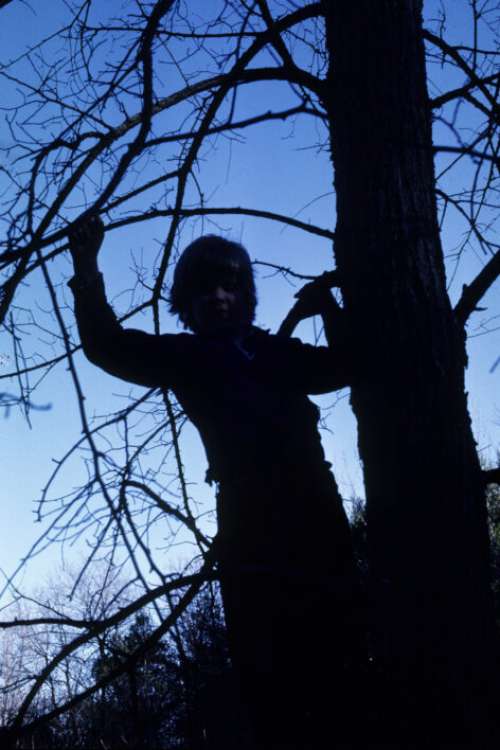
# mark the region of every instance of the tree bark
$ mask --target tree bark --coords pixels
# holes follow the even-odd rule
[[[484,693],[493,646],[493,619],[489,586],[488,545],[484,485],[472,434],[464,383],[466,357],[464,332],[454,315],[446,289],[444,265],[437,218],[431,127],[421,26],[420,0],[324,0],[330,67],[324,99],[330,122],[337,208],[335,255],[342,285],[345,308],[360,361],[360,377],[352,388],[351,401],[358,423],[358,439],[366,486],[370,557],[374,589],[374,626],[378,662],[393,684],[402,711],[390,708],[393,730],[446,740],[486,725],[486,700],[476,700],[478,690]]]

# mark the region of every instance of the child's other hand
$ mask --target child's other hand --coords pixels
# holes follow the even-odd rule
[[[334,301],[329,288],[321,279],[310,282],[297,292],[295,296],[297,299],[293,309],[297,316],[303,319],[324,313],[331,306]]]

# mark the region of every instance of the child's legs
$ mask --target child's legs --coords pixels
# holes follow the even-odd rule
[[[221,581],[232,662],[241,690],[242,699],[250,715],[259,747],[279,747],[278,742],[289,748],[289,739],[294,737],[289,720],[291,704],[297,694],[295,687],[296,674],[290,675],[290,666],[295,657],[289,653],[290,633],[284,629],[283,619],[279,612],[280,594],[275,582],[270,582],[270,576],[246,574],[238,577],[234,576]]]
[[[341,614],[346,605],[329,589],[285,581],[269,574],[233,577],[223,581],[223,594],[233,663],[241,688],[242,698],[251,716],[259,743],[270,742],[269,747],[306,747],[313,733],[322,738],[331,731],[333,739],[340,739],[348,730],[348,715],[353,707],[350,683],[354,678],[352,670],[352,634]]]

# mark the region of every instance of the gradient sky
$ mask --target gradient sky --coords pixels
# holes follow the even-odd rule
[[[285,213],[333,230],[335,221],[331,166],[327,152],[312,148],[300,150],[301,144],[317,142],[317,122],[301,119],[294,128],[291,123],[267,123],[245,132],[245,144],[221,141],[202,166],[207,204],[215,206],[242,205]],[[1,568],[10,574],[42,529],[34,521],[34,510],[41,490],[55,464],[79,434],[77,400],[64,365],[59,365],[43,380],[32,398],[37,405],[50,405],[49,411],[32,411],[30,427],[16,408],[2,422],[0,445],[3,467],[0,489]],[[202,232],[224,230],[246,245],[253,259],[291,266],[298,273],[316,274],[333,266],[329,241],[261,220],[250,220],[244,217],[225,217],[217,227],[201,221],[185,222],[181,245]],[[498,389],[499,367],[493,374],[490,370],[500,353],[500,330],[482,335],[482,321],[500,312],[497,284],[482,302],[487,311],[474,315],[469,324],[469,367],[466,378],[474,429],[482,455],[493,458],[500,441],[500,421]],[[118,312],[126,310],[132,281],[131,262],[133,257],[149,269],[169,225],[165,219],[115,232],[105,240],[101,263],[110,297]],[[346,391],[313,400],[326,407],[333,404],[323,436],[327,458],[331,461],[344,498],[363,494],[362,479],[357,452],[355,425]],[[16,1],[0,12],[0,60],[9,61],[37,39],[58,27],[64,10],[63,1],[31,2],[31,7]],[[90,414],[101,414],[124,405],[132,387],[95,369],[79,353],[76,358],[88,398],[87,407]],[[275,330],[291,305],[295,289],[286,281],[258,268],[257,277],[259,297],[257,324]],[[447,257],[452,301],[457,301],[463,283],[474,277],[486,260],[469,252],[455,275],[453,254],[465,228],[459,220],[449,222],[443,243]],[[214,493],[203,484],[205,462],[200,443],[192,428],[184,435],[185,457],[195,496],[210,506]],[[260,84],[257,108],[255,91],[243,90],[239,98],[240,111],[254,112],[278,107],[287,97],[276,84]],[[33,277],[15,302],[21,307],[34,306],[40,325],[54,328],[47,313],[48,301],[41,279]],[[34,581],[62,559],[81,554],[76,547],[51,548],[32,565],[27,581]],[[52,277],[60,282],[59,296],[70,304],[71,296],[64,286],[72,271],[68,259],[62,259],[52,266]],[[469,21],[464,0],[455,1],[449,24],[450,33],[459,35]],[[25,342],[26,353],[47,352],[47,338],[40,330],[29,334]],[[12,365],[10,340],[2,332],[0,340],[0,375]],[[81,467],[76,464],[63,474],[61,492],[81,478]],[[11,137],[5,118],[0,115],[0,145],[7,146]],[[305,340],[314,340],[314,324],[303,323],[296,332]],[[16,87],[8,88],[4,82],[6,101],[15,101]],[[1,380],[0,391],[15,391],[15,383]],[[426,2],[426,16],[431,18],[438,2]],[[174,320],[165,320],[165,330],[179,330]],[[147,317],[133,324],[151,330]],[[441,83],[443,90],[450,84],[445,79]]]

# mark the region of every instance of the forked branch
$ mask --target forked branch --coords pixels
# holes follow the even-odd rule
[[[482,298],[500,274],[500,250],[493,256],[476,277],[470,284],[464,285],[461,297],[455,308],[455,314],[459,323],[464,326]]]

